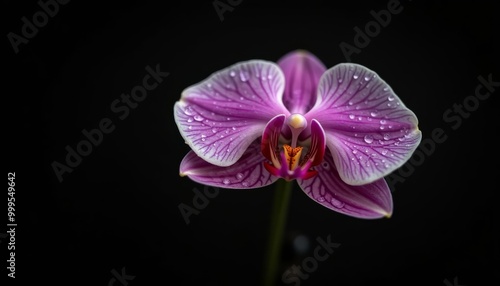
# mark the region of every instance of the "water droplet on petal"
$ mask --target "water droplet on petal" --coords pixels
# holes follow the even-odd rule
[[[369,144],[371,144],[373,141],[373,136],[368,134],[369,135],[365,135],[364,137],[364,141]]]
[[[370,76],[366,76],[364,77],[365,81],[369,81],[371,79]]]
[[[355,117],[355,115],[351,114],[349,116],[350,119],[354,119]]]
[[[390,135],[386,133],[386,134],[383,135],[383,139],[385,140],[389,140],[390,139]]]
[[[230,184],[230,180],[226,178],[224,179],[223,180],[223,184],[227,185]]]
[[[248,181],[244,181],[241,183],[243,187],[248,187],[249,186],[249,182]]]
[[[356,75],[353,75],[354,80],[355,79],[358,79],[359,76],[355,74]]]
[[[242,173],[237,173],[236,178],[240,180],[244,177],[244,174]]]
[[[388,152],[388,150],[385,150],[385,149],[381,151],[382,156],[383,155],[386,155]],[[385,160],[382,160],[383,163]]]
[[[340,77],[338,80],[338,83],[342,83],[343,81],[342,77],[341,79]]]
[[[324,202],[325,200],[325,198],[321,196],[321,198],[320,196],[317,200],[320,202]]]
[[[216,128],[212,128],[212,132],[215,133],[217,132],[217,129]]]
[[[392,95],[389,95],[388,98],[389,101],[394,101],[395,99],[396,98]]]
[[[240,76],[240,80],[244,82],[246,82],[247,81],[249,76],[248,72],[244,71],[241,71],[239,75]]]
[[[356,150],[352,150],[352,151],[353,154],[357,154],[358,151]]]
[[[203,121],[203,117],[200,115],[195,115],[194,118],[194,120],[199,121]]]
[[[354,104],[353,101],[349,101],[348,104],[349,105],[353,105]]]
[[[380,119],[380,124],[386,124],[386,120],[382,119],[381,121]]]
[[[345,204],[344,202],[340,201],[337,199],[332,197],[331,199],[331,203],[334,207],[339,208],[343,208]]]
[[[384,87],[383,90],[383,91],[387,91],[388,89],[388,87]]]
[[[231,71],[230,74],[231,77],[234,77],[235,76],[235,72],[233,71]]]
[[[193,122],[193,118],[191,117],[190,116],[187,120],[188,124],[189,123]]]
[[[376,117],[378,113],[377,111],[373,111],[369,114],[373,117]]]
[[[192,128],[191,124],[189,127],[188,125],[188,129],[191,130]]]
[[[192,107],[188,106],[186,108],[185,106],[184,113],[187,115],[193,115],[193,112]]]
[[[321,165],[325,170],[329,170],[330,168],[330,166],[328,162],[324,161],[323,161]]]
[[[233,125],[232,130],[236,130],[236,126],[235,128]]]

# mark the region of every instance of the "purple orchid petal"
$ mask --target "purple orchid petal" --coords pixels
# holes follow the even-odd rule
[[[327,151],[323,163],[315,168],[318,174],[310,179],[304,180],[298,179],[298,183],[305,193],[316,202],[330,209],[343,214],[359,218],[372,219],[391,216],[393,208],[393,203],[390,190],[384,179],[380,179],[372,183],[360,186],[354,186],[346,184],[340,177],[335,166],[332,155]]]
[[[184,90],[180,100],[174,105],[174,118],[183,138],[196,154],[211,164],[222,166],[229,166],[233,164],[240,158],[251,143],[262,135],[262,131],[268,121],[277,114],[289,114],[282,102],[282,96],[284,88],[284,75],[277,65],[270,62],[258,60],[253,60],[236,64],[215,73],[205,80]]]
[[[361,185],[373,182],[397,169],[409,159],[421,140],[421,133],[418,129],[418,120],[414,113],[405,106],[389,86],[374,72],[362,66],[354,64],[340,64],[328,70],[322,77],[318,87],[318,99],[315,105],[305,116],[308,120],[315,119],[319,121],[324,128],[327,138],[327,145],[331,152],[341,178],[350,185]]]
[[[192,150],[185,156],[180,165],[180,172],[181,176],[187,175],[189,178],[201,184],[232,189],[247,189],[263,187],[273,183],[278,179],[265,170],[263,163],[266,160],[259,150],[261,146],[259,140],[256,140],[247,148],[239,160],[231,166],[227,167],[222,167],[210,164],[195,154]]]
[[[291,113],[296,113],[305,114],[314,104],[316,100],[316,95],[318,83],[322,74],[326,71],[326,68],[322,62],[313,55],[306,51],[301,50],[291,52],[281,58],[278,62],[278,64],[283,71],[285,76],[285,80],[286,84],[283,97],[283,101],[285,105]]]

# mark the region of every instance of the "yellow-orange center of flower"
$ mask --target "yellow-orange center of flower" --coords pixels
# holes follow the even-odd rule
[[[283,147],[285,152],[284,152],[286,160],[288,164],[289,170],[293,170],[297,167],[300,160],[301,155],[303,147],[291,147],[290,145],[284,144]]]

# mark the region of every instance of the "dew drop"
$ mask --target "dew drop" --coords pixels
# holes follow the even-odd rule
[[[187,120],[188,124],[189,123],[193,122],[193,118],[191,117],[190,116]]]
[[[355,117],[355,115],[351,114],[349,116],[350,119],[354,119]]]
[[[381,151],[382,156],[383,155],[386,155],[388,152],[388,150],[385,150],[385,149]],[[384,160],[383,161],[384,163]]]
[[[194,118],[194,120],[198,121],[202,121],[203,119],[204,118],[200,115],[195,115]]]
[[[226,178],[224,179],[223,180],[223,184],[227,185],[230,184],[230,180]]]
[[[340,77],[338,80],[338,83],[342,83],[343,81],[342,77],[341,79]]]
[[[378,113],[377,111],[373,111],[369,114],[373,117],[376,117]]]
[[[188,129],[191,130],[192,128],[191,124],[189,127],[188,125]]]
[[[243,187],[248,187],[249,186],[249,182],[248,181],[244,181],[241,183]]]
[[[339,200],[332,197],[331,199],[331,203],[334,207],[339,208],[343,208],[345,204],[344,202],[340,201]]]
[[[382,119],[381,121],[380,119],[380,124],[386,124],[386,120]]]
[[[364,137],[364,141],[369,144],[370,144],[372,143],[374,139],[373,140],[373,136],[368,134],[369,135],[365,135]]]
[[[356,150],[352,150],[352,151],[353,154],[357,154],[358,151]]]
[[[240,180],[244,177],[243,173],[237,173],[236,178]]]
[[[325,170],[329,170],[330,168],[330,166],[328,162],[325,161],[321,163],[323,164],[321,165]]]
[[[217,132],[217,129],[216,128],[212,128],[212,132],[215,133]]]
[[[395,99],[396,98],[392,95],[389,95],[388,98],[389,101],[394,101]]]
[[[387,134],[383,134],[383,139],[385,140],[389,140],[390,139],[390,135],[386,133]]]
[[[350,104],[350,106],[354,104],[353,101],[349,101],[348,104],[349,106]]]
[[[320,202],[324,202],[325,200],[325,198],[321,196],[321,198],[320,196],[317,200]]]
[[[353,75],[354,80],[355,79],[358,79],[359,76],[355,74],[356,75]]]
[[[384,87],[383,90],[383,91],[387,91],[388,89],[388,87]]]
[[[368,76],[366,76],[364,77],[365,81],[369,81],[371,78]]]
[[[245,82],[247,81],[249,76],[248,74],[249,73],[245,71],[241,71],[239,74],[240,78],[241,81]]]
[[[358,119],[358,121],[362,121],[362,117],[360,116],[356,119]]]
[[[231,71],[230,74],[231,77],[234,77],[235,76],[235,72],[233,71]]]
[[[380,130],[384,130],[386,128],[384,126],[380,126],[379,128]]]
[[[193,112],[192,107],[188,106],[184,109],[184,113],[187,115],[193,115]]]

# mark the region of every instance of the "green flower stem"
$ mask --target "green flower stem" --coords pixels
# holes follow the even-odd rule
[[[283,239],[288,207],[292,191],[293,182],[289,182],[280,178],[276,183],[276,188],[270,222],[269,237],[266,253],[266,259],[264,263],[264,267],[263,286],[270,286],[275,285],[280,259]]]

